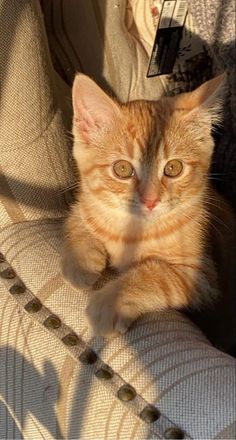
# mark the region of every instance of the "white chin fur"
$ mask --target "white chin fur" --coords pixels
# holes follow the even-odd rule
[[[140,204],[135,204],[124,202],[122,204],[122,208],[126,214],[127,215],[138,217],[143,220],[150,221],[154,220],[159,217],[169,212],[174,208],[167,205],[169,204],[164,203],[160,203],[150,211],[148,208]]]

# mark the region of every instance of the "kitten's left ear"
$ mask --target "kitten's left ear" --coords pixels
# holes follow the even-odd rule
[[[224,73],[204,83],[199,87],[192,92],[184,93],[174,97],[174,110],[183,110],[185,113],[185,118],[189,119],[200,116],[206,123],[211,124],[216,124],[221,122],[222,116],[221,116],[223,100],[226,86],[226,74]]]
[[[82,141],[88,144],[96,143],[96,142],[103,133],[112,129],[115,125],[120,114],[120,109],[118,104],[111,98],[89,77],[83,74],[77,74],[74,81],[72,93],[73,108],[74,114],[74,133],[81,138]]]

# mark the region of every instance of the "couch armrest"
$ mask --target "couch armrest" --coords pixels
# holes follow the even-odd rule
[[[16,422],[23,430],[24,438],[61,438],[57,429],[58,424],[64,438],[98,440],[118,438],[122,440],[163,438],[167,429],[177,429],[185,432],[185,439],[235,438],[236,406],[236,359],[214,348],[195,325],[182,314],[174,311],[149,314],[138,320],[126,334],[109,339],[94,336],[85,319],[85,309],[89,294],[74,290],[64,282],[59,271],[62,221],[58,220],[44,220],[14,225],[4,230],[0,237],[0,248],[18,276],[10,279],[0,277],[0,299],[1,359],[0,392]],[[0,426],[0,438],[15,438],[11,433],[12,421],[4,412]],[[162,416],[150,424],[141,417],[142,410],[152,404]],[[126,402],[120,398],[119,391],[124,383],[133,387],[138,397]],[[106,376],[107,380],[97,377],[96,372],[103,364],[114,373]],[[98,361],[93,355],[86,363],[86,357],[81,360],[80,355],[88,346],[98,355]],[[58,326],[48,325],[46,320],[52,313],[61,319]],[[72,345],[63,343],[64,337],[70,333],[76,334],[79,339],[72,337]],[[21,294],[16,294],[20,276],[26,287]],[[6,260],[2,258],[0,273],[9,267]],[[29,302],[37,296],[36,307]],[[36,433],[35,420],[42,434]],[[3,434],[8,428],[9,437]]]

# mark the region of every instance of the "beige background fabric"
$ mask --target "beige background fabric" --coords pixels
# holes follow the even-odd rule
[[[67,201],[64,194],[59,192],[69,185],[73,177],[71,170],[69,131],[69,124],[65,124],[66,120],[64,116],[69,107],[70,97],[67,90],[55,82],[52,68],[45,43],[45,34],[41,24],[41,11],[38,3],[20,0],[7,1],[1,0],[0,5],[0,30],[1,34],[0,67],[0,91],[1,95],[0,116],[0,199],[0,226],[41,217],[58,217],[65,209]],[[60,86],[60,94],[57,92]]]
[[[42,0],[47,32],[51,49],[58,68],[69,82],[72,83],[75,71],[79,70],[95,78],[102,86],[111,91],[122,101],[126,101],[130,99],[156,99],[165,93],[165,81],[161,78],[146,78],[146,72],[148,65],[148,56],[142,44],[128,30],[125,25],[126,1],[111,0],[107,1],[79,0],[62,1]]]
[[[174,94],[193,89],[212,76],[211,60],[204,45],[204,41],[197,30],[192,15],[187,14],[186,23],[180,45],[179,52],[172,74],[146,78],[156,32],[157,23],[153,21],[152,9],[158,6],[160,12],[162,0],[155,1],[131,0],[92,1],[74,0],[70,1],[64,0],[41,0],[48,38],[54,64],[59,73],[71,85],[75,74],[77,70],[87,73],[97,80],[102,86],[112,92],[122,101],[137,99],[157,99],[163,94]]]
[[[15,279],[8,281],[0,279],[0,439],[52,439],[56,438],[81,439],[124,439],[163,438],[164,427],[178,427],[185,430],[187,438],[233,438],[235,430],[235,360],[213,348],[197,328],[178,312],[149,315],[138,321],[129,333],[111,340],[94,337],[85,321],[86,293],[73,291],[62,279],[60,271],[60,257],[63,218],[69,201],[60,190],[73,181],[66,117],[69,112],[69,100],[65,85],[55,80],[48,53],[39,5],[36,0],[0,0],[1,41],[0,62],[1,96],[0,106],[1,116],[0,158],[1,164],[0,203],[0,250],[28,288],[19,301],[9,291],[10,283],[15,283]],[[96,351],[100,358],[112,368],[122,379],[133,386],[141,400],[157,406],[161,412],[161,421],[149,426],[137,416],[137,404],[127,406],[115,397],[116,390],[98,381],[89,367],[82,366],[60,342],[61,330],[50,333],[39,323],[41,314],[29,316],[22,310],[28,299],[29,291],[36,295],[51,312],[59,316],[63,324],[68,326]],[[136,76],[142,65],[142,58],[133,40],[123,32],[120,17],[111,10],[106,13],[106,34],[114,38],[105,43],[104,71],[100,71],[100,79],[107,76],[107,83],[120,90],[124,99],[130,94],[144,93],[145,81]],[[88,7],[96,12],[87,15],[101,35],[101,5],[106,2],[86,2],[85,15]],[[90,59],[85,52],[85,69],[90,73]],[[120,44],[114,59],[110,48],[116,46],[118,40]],[[0,274],[8,266],[4,259],[0,264]],[[153,93],[160,93],[153,80]],[[137,64],[130,63],[131,53]]]

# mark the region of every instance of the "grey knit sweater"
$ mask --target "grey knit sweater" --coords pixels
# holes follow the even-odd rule
[[[189,4],[189,9],[194,19],[202,39],[213,61],[213,72],[216,74],[225,70],[228,72],[228,89],[226,93],[224,117],[224,127],[221,133],[216,140],[216,144],[215,159],[213,165],[213,171],[217,173],[221,173],[219,187],[236,209],[236,115],[236,54],[235,37],[236,4],[235,0],[188,0]]]

